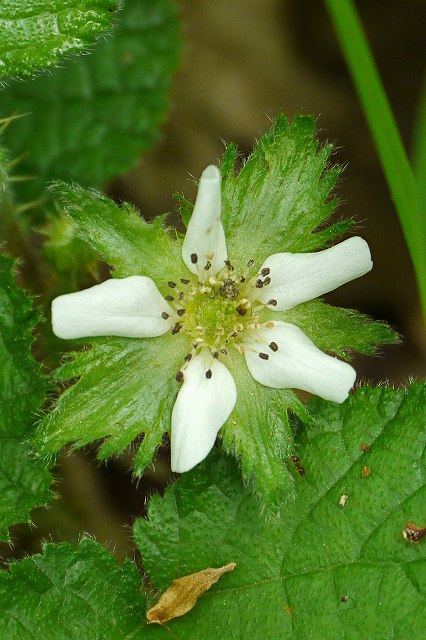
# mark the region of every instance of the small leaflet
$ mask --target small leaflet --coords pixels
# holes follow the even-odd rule
[[[236,563],[231,563],[219,568],[209,568],[174,580],[169,588],[163,593],[158,601],[153,607],[148,610],[147,615],[148,623],[155,623],[162,624],[176,617],[182,616],[193,608],[200,596],[219,580],[222,575],[232,570],[236,567]]]

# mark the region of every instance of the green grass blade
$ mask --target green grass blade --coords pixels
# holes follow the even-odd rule
[[[419,289],[423,310],[426,318],[426,243],[424,215],[420,206],[419,188],[400,136],[399,132],[360,20],[352,0],[324,0],[333,23],[376,146],[378,153],[399,217],[416,271]]]

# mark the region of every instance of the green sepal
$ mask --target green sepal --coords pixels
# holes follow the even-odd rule
[[[99,192],[83,188],[77,185],[70,185],[60,182],[51,184],[50,189],[55,199],[75,224],[77,236],[98,253],[101,258],[114,268],[113,275],[118,278],[133,275],[143,275],[153,278],[160,290],[165,294],[167,290],[167,283],[171,278],[176,277],[184,270],[181,254],[181,245],[175,232],[165,229],[165,218],[159,215],[151,222],[145,222],[135,207],[125,202],[120,206]]]
[[[35,446],[41,454],[48,455],[73,442],[78,448],[90,442],[103,439],[98,454],[100,459],[121,453],[137,439],[134,472],[139,476],[151,462],[156,450],[162,441],[163,433],[170,431],[172,409],[179,386],[174,378],[191,346],[184,335],[173,336],[169,332],[158,338],[133,339],[127,338],[91,338],[92,348],[71,354],[56,374],[57,381],[78,380],[61,394],[56,405],[41,423],[35,438]],[[145,434],[141,443],[139,437],[141,433]]]
[[[295,474],[296,499],[283,505],[275,518],[264,519],[261,502],[244,485],[234,461],[215,452],[201,465],[166,490],[164,497],[154,496],[148,505],[148,520],[138,519],[134,527],[135,539],[144,560],[144,567],[155,587],[162,591],[178,576],[235,562],[235,570],[225,576],[202,597],[192,611],[168,624],[168,632],[178,639],[210,640],[213,628],[216,637],[270,638],[276,640],[358,638],[420,640],[424,637],[426,584],[424,578],[426,566],[426,546],[405,541],[402,532],[409,520],[424,526],[425,484],[425,456],[426,387],[424,383],[401,389],[362,387],[341,406],[317,399],[311,403],[312,424],[300,430],[297,450],[306,475]]]
[[[271,129],[259,139],[253,151],[239,172],[235,176],[233,169],[236,157],[235,147],[228,147],[224,159],[222,201],[222,219],[227,240],[228,253],[234,263],[242,266],[253,258],[258,266],[271,254],[284,251],[299,252],[321,247],[334,236],[319,229],[333,212],[337,204],[337,198],[329,196],[340,174],[340,168],[328,165],[333,146],[329,144],[321,147],[315,136],[315,119],[311,116],[297,116],[290,123],[285,116],[280,115]],[[336,226],[332,234],[340,235],[343,227]],[[320,236],[316,238],[315,233],[318,229]]]
[[[296,414],[304,421],[309,422],[310,418],[308,410],[291,389],[272,389],[257,383],[251,375],[241,354],[230,352],[226,364],[233,376],[237,387],[237,402],[232,414],[220,431],[224,448],[240,460],[243,477],[262,499],[268,510],[273,513],[283,501],[294,498],[294,475],[291,469],[291,456],[295,451],[289,412]]]
[[[280,320],[294,324],[303,330],[306,335],[311,338],[318,348],[344,359],[350,359],[353,354],[357,352],[367,355],[374,355],[379,351],[380,345],[395,344],[399,342],[399,335],[385,322],[372,320],[370,317],[355,310],[337,307],[325,304],[322,300],[316,299],[301,304],[286,312],[274,312],[273,316],[269,314],[270,319]]]
[[[14,76],[25,77],[33,74],[41,68],[57,64],[61,58],[72,53],[84,51],[97,40],[100,34],[111,27],[114,16],[122,4],[116,0],[79,0],[75,2],[60,0],[3,0],[0,9],[0,79]]]

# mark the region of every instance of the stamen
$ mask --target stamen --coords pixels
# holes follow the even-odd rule
[[[278,346],[275,342],[271,342],[269,345],[270,349],[275,352],[278,350]]]
[[[263,268],[260,273],[264,277],[270,274],[270,269],[268,268]]]
[[[185,296],[183,292],[179,292],[177,297],[178,297],[179,300],[183,300]]]
[[[264,282],[260,279],[257,279],[256,282],[256,288],[262,288],[264,286]]]
[[[263,286],[266,286],[270,284],[271,280],[270,276],[269,278],[268,276],[263,282]]]
[[[227,355],[227,350],[224,348],[223,348],[219,351],[223,354],[221,355]]]
[[[170,301],[174,301],[174,297],[170,295],[166,295],[165,298],[166,300]]]
[[[197,254],[193,253],[192,255],[191,253],[190,260],[191,258],[191,263],[196,264],[198,262],[198,258]]]
[[[208,260],[205,266],[204,265],[204,270],[208,271],[211,267],[211,262],[209,261]]]
[[[180,280],[183,284],[187,285],[185,284],[189,284],[190,281],[188,279],[182,278]]]
[[[186,313],[186,309],[182,308],[177,310],[177,314],[180,316],[182,316]]]
[[[273,299],[272,299],[267,302],[267,305],[276,306],[277,304],[277,300]]]
[[[234,267],[233,266],[229,260],[226,260],[224,261],[226,266],[232,271],[234,271]]]
[[[270,328],[274,328],[275,324],[274,322],[270,321],[269,321],[265,323],[265,326],[270,329]]]
[[[189,362],[192,358],[192,354],[190,353],[188,353],[185,357],[185,359],[184,357],[185,362]]]
[[[219,356],[219,355],[218,351],[212,351],[212,354],[213,358],[217,359]]]
[[[236,312],[241,316],[243,316],[247,313],[248,309],[247,307],[241,304],[236,308]]]
[[[174,335],[178,333],[181,329],[182,327],[182,323],[178,323],[180,322],[176,323],[172,326],[172,335]]]
[[[166,320],[170,317],[168,313],[164,312],[162,312],[161,317]]]
[[[212,372],[210,369],[206,371],[205,375],[207,379],[211,379],[212,377]]]
[[[269,359],[269,355],[264,353],[259,353],[259,357],[264,360],[268,360]]]
[[[168,284],[169,287],[174,288],[176,287],[176,283],[172,281],[169,281]]]
[[[254,265],[254,261],[255,260],[251,259],[247,262],[247,267],[252,267]]]
[[[247,280],[246,279],[243,275],[240,279],[240,283],[243,283]]]
[[[177,382],[183,382],[184,378],[184,375],[182,371],[180,370],[179,370],[176,375],[175,378]]]

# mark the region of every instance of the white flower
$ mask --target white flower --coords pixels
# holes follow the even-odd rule
[[[354,237],[323,251],[302,254],[280,253],[271,255],[258,269],[253,259],[238,273],[228,259],[224,230],[221,221],[221,177],[218,167],[208,166],[201,176],[195,205],[182,246],[183,271],[181,279],[169,282],[170,293],[164,298],[152,279],[138,275],[121,279],[112,279],[83,291],[60,296],[52,302],[52,323],[54,334],[65,339],[99,336],[119,336],[135,338],[157,337],[168,331],[186,333],[189,350],[176,379],[182,383],[172,413],[171,429],[172,469],[181,473],[189,470],[205,458],[213,446],[218,432],[233,410],[238,395],[235,382],[225,363],[229,349],[236,349],[243,355],[252,377],[261,384],[272,388],[298,388],[339,403],[346,399],[357,375],[350,365],[320,351],[300,329],[292,324],[274,320],[272,311],[284,311],[328,292],[370,271],[372,264],[368,245],[361,237]]]

